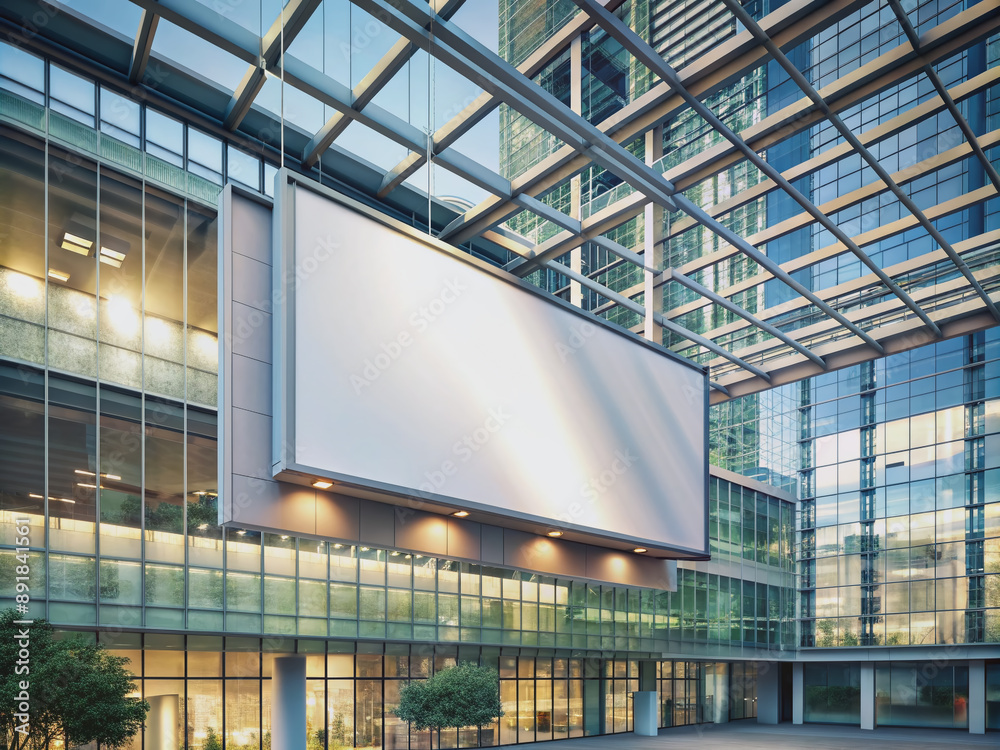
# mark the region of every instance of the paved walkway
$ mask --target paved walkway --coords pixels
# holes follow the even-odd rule
[[[546,744],[553,750],[664,750],[687,747],[692,750],[714,750],[738,748],[742,750],[864,750],[875,747],[879,750],[924,750],[972,747],[1000,747],[1000,734],[973,735],[961,730],[882,728],[873,731],[865,731],[858,728],[822,725],[762,725],[750,720],[720,725],[706,725],[661,729],[658,737],[640,737],[628,734],[535,743],[539,746]]]

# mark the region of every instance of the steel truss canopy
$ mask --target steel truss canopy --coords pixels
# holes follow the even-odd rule
[[[623,0],[573,0],[577,8],[544,7],[545,31],[526,47],[510,19],[532,4],[496,0],[289,0],[272,19],[260,0],[222,10],[200,0],[114,0],[138,16],[133,38],[57,1],[43,26],[31,21],[39,6],[26,0],[10,0],[0,10],[5,39],[149,102],[172,103],[215,133],[295,169],[346,184],[398,212],[402,206],[443,241],[487,253],[495,262],[594,313],[613,319],[709,367],[716,402],[998,323],[1000,235],[982,218],[1000,191],[1000,175],[990,157],[1000,146],[1000,130],[989,130],[984,105],[990,88],[1000,84],[1000,67],[985,64],[985,39],[1000,32],[1000,6],[989,0],[919,23],[900,1],[794,0],[760,18],[737,0],[717,0],[688,20],[658,20],[669,31],[650,33]],[[814,64],[844,21],[859,17],[875,40],[855,64],[828,69]],[[888,144],[927,125],[955,136],[916,158],[900,158]],[[948,168],[966,170],[962,191],[929,199],[919,188],[937,182]],[[611,86],[600,65],[630,80],[615,106],[594,109],[595,92]],[[218,64],[156,45],[163,33],[217,52]],[[853,185],[822,190],[824,175],[843,173],[851,162],[864,167]],[[879,112],[880,101],[914,85],[920,93],[909,105]],[[752,89],[767,75],[783,77],[781,102],[762,105],[767,87]],[[685,127],[700,134],[701,148],[677,148]],[[781,221],[744,220],[781,202]],[[691,56],[661,41],[665,32],[672,40],[691,38]],[[735,96],[753,91],[740,116],[734,115]],[[964,234],[949,232],[956,216],[969,217]],[[361,133],[380,146],[359,154]],[[773,249],[783,242],[798,243],[790,257]],[[803,155],[796,162],[778,156],[795,148]],[[450,86],[463,93],[442,105]],[[896,243],[917,250],[883,252]],[[466,194],[434,188],[457,184]]]

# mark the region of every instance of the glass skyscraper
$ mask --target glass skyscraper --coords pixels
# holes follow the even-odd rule
[[[15,519],[28,519],[32,552],[30,614],[128,657],[140,695],[176,706],[178,747],[201,748],[217,733],[228,750],[270,747],[271,680],[276,656],[305,655],[309,750],[489,746],[633,731],[633,691],[657,691],[660,727],[736,720],[1000,730],[1000,174],[1000,20],[992,2],[926,2],[447,0],[435,3],[334,0],[107,0],[45,4],[5,0],[0,18],[0,609],[14,605]],[[708,368],[710,378],[708,523],[710,560],[669,562],[656,588],[380,542],[220,523],[220,200],[232,188],[269,205],[284,166]],[[479,730],[416,732],[392,714],[401,687],[461,661],[478,661],[498,669],[505,717]],[[269,288],[253,316],[270,325]],[[157,747],[150,724],[132,747]]]

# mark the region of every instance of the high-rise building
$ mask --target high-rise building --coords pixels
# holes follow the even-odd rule
[[[303,658],[305,737],[309,750],[490,746],[633,731],[640,695],[653,693],[659,727],[750,720],[939,727],[982,733],[1000,727],[1000,16],[991,0],[7,0],[0,6],[0,610],[15,606],[15,520],[30,527],[30,600],[26,614],[129,657],[138,692],[155,706],[133,748],[269,748],[276,694],[292,656]],[[491,289],[474,300],[490,325],[460,339],[446,294],[422,298],[420,264],[362,265],[322,280],[352,304],[305,336],[300,303],[339,310],[293,236],[325,254],[350,235],[373,256],[398,240],[516,289],[547,311],[530,320],[528,302],[500,306]],[[402,687],[465,660],[497,668],[505,715],[492,726],[432,734],[411,729],[394,715]],[[492,374],[520,364],[488,353],[523,350],[523,371],[509,371],[533,431],[488,443],[496,430],[475,416],[466,428],[447,420],[467,403],[493,408]],[[478,458],[418,465],[416,481],[339,468],[345,454],[375,471],[403,471],[442,423]],[[659,478],[659,495],[625,491],[632,454],[603,465],[579,457],[625,433],[644,433],[641,474]],[[356,344],[355,397],[377,382],[391,408],[335,401],[336,359]],[[696,374],[652,404],[640,356]],[[677,464],[703,428],[709,470]],[[567,485],[597,511],[594,523],[574,503],[544,505]],[[494,456],[481,497],[456,488]],[[581,379],[536,367],[554,351]],[[628,527],[706,527],[680,539]],[[416,366],[429,329],[437,346],[432,368]],[[610,341],[629,344],[621,359],[591,353]],[[676,487],[705,476],[704,489],[675,501]],[[419,402],[452,384],[429,418]],[[706,403],[705,425],[677,417]]]

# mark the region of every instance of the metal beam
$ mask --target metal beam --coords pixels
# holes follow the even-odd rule
[[[724,358],[765,381],[770,383],[770,375],[766,372],[742,359],[714,342],[658,314],[654,314],[659,324],[674,333]],[[544,266],[560,273],[605,297],[619,305],[643,317],[647,314],[645,307],[597,282],[589,277],[555,261],[545,261]]]
[[[580,13],[541,42],[537,48],[523,61],[515,68],[529,78],[533,78],[545,65],[589,28],[590,23],[585,14]],[[500,101],[494,96],[484,93],[462,111],[434,132],[432,139],[434,153],[448,147],[483,119]],[[426,163],[426,153],[414,153],[410,154],[386,173],[378,195],[383,198]],[[626,0],[602,0],[602,4],[610,10],[617,10]]]
[[[718,133],[731,143],[745,158],[777,185],[839,241],[867,267],[916,315],[939,337],[940,329],[914,301],[837,225],[797,189],[771,164],[765,160],[716,115],[712,110],[683,86],[675,70],[640,37],[613,15],[609,14],[593,0],[573,0],[583,9],[606,31],[619,42],[636,58],[660,78]],[[755,33],[757,40],[771,52],[775,44],[761,31],[759,36]],[[736,0],[724,0],[729,5]]]
[[[141,18],[134,42],[128,74],[129,83],[136,84],[142,80],[148,62],[159,17],[156,13],[148,9],[143,9]]]
[[[260,39],[260,58],[258,63],[249,67],[226,108],[223,124],[226,129],[235,130],[242,121],[265,83],[267,71],[278,65],[281,55],[288,48],[319,5],[322,0],[289,0],[267,32]]]
[[[985,1],[962,13],[975,21],[949,19],[927,32],[923,59],[917,59],[908,43],[901,44],[823,89],[837,98],[830,103],[837,111],[853,106],[918,72],[921,64],[949,57],[975,41],[986,37],[1000,29],[1000,18],[992,1]],[[680,72],[682,82],[690,92],[701,98],[717,90],[721,83],[729,82],[766,62],[767,50],[757,45],[740,57],[742,46],[728,42]],[[600,127],[621,143],[679,113],[685,105],[678,95],[670,95],[667,83],[658,83],[646,94],[603,122]],[[760,151],[821,121],[824,117],[804,98],[746,129],[741,135],[755,149]],[[771,33],[772,26],[778,29],[780,20],[770,21],[792,7],[787,3],[760,22],[781,47],[794,46],[796,41],[810,38],[845,10],[858,9],[854,4],[849,7],[835,1],[811,6],[809,13],[779,33]],[[584,158],[564,148],[525,174],[512,180],[514,192],[544,193],[587,166]],[[722,143],[702,152],[668,171],[668,177],[681,189],[685,189],[736,163],[740,157],[730,143]],[[458,243],[477,235],[484,229],[507,220],[517,210],[508,203],[489,198],[465,214],[462,225],[454,228],[448,240]],[[748,31],[738,35],[737,39],[753,39]]]
[[[892,177],[843,121],[829,106],[812,85],[763,31],[754,19],[737,0],[723,0],[737,18],[766,48],[799,87],[832,123],[841,135],[873,170],[905,208],[912,214],[933,239],[949,256],[994,317],[1000,322],[1000,310],[984,290],[964,261],[940,232],[895,181]],[[940,336],[940,331],[934,323],[929,324]],[[592,0],[574,0],[578,3]]]
[[[730,311],[762,330],[783,342],[824,369],[827,369],[826,362],[819,356],[797,341],[774,326],[758,318],[726,298],[673,269],[668,269],[665,275],[668,280],[674,281],[699,294],[718,305]]]
[[[401,37],[383,56],[352,91],[353,97],[352,108],[362,110],[378,93],[403,67],[417,50],[417,46]],[[322,154],[346,128],[351,120],[345,115],[339,112],[334,114],[314,136],[303,151],[302,164],[310,168]],[[442,18],[450,19],[466,0],[432,0],[432,4]]]
[[[932,83],[940,98],[959,126],[994,187],[1000,192],[1000,175],[984,152],[977,136],[960,110],[938,74],[931,65],[924,63],[923,68],[924,73]],[[888,0],[889,4],[912,47],[918,54],[922,55],[921,42],[908,16],[898,0]]]
[[[675,211],[675,206],[666,182],[658,172],[647,166],[615,141],[554,97],[546,93],[455,25],[436,16],[426,5],[409,0],[355,0],[355,4],[372,14],[384,19],[385,23],[494,95],[502,98],[537,124],[581,152],[585,153],[596,163],[615,174],[659,204]],[[432,24],[433,34],[426,29]]]

